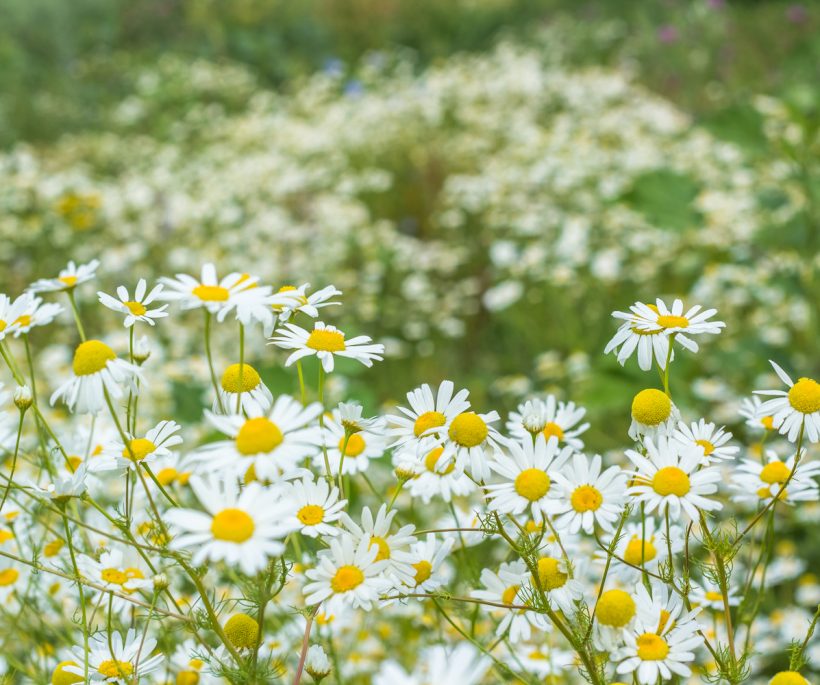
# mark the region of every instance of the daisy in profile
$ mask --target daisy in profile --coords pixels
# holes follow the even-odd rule
[[[150,292],[146,292],[147,288],[146,280],[141,278],[135,288],[133,300],[130,296],[128,289],[124,286],[118,286],[116,298],[101,291],[97,293],[100,303],[112,310],[125,315],[124,326],[129,328],[139,321],[154,326],[156,319],[168,316],[166,310],[169,304],[165,304],[153,309],[149,309],[149,305],[161,295],[163,288],[162,284],[156,285]]]
[[[559,449],[555,440],[546,441],[543,434],[539,434],[534,444],[530,436],[526,436],[519,442],[510,442],[508,446],[509,456],[499,453],[489,467],[504,479],[503,483],[486,485],[485,488],[490,508],[503,514],[519,515],[529,511],[535,523],[540,523],[545,515],[555,515],[563,510],[563,504],[560,502],[558,488],[553,486],[553,480],[574,451],[569,446]]]
[[[456,496],[466,496],[475,490],[478,486],[461,470],[456,471],[456,463],[452,459],[442,463],[443,447],[439,446],[429,451],[420,460],[414,449],[397,450],[394,454],[394,466],[398,469],[410,470],[414,475],[407,485],[412,496],[421,498],[424,503],[429,503],[433,497],[441,497],[444,501],[449,502]]]
[[[820,497],[820,489],[814,479],[820,474],[820,462],[812,461],[801,461],[795,471],[795,454],[782,461],[773,450],[766,453],[764,465],[754,460],[743,460],[732,475],[731,489],[735,492],[731,500],[755,506],[767,503],[774,497],[779,497],[779,501],[791,504],[802,501],[817,501]]]
[[[26,588],[30,580],[29,567],[23,564],[19,564],[15,565],[4,558],[0,564],[0,605],[5,609],[9,609],[8,604],[15,598],[19,601],[27,597],[27,593]]]
[[[382,594],[389,589],[392,583],[383,576],[383,572],[389,564],[388,559],[376,560],[380,550],[378,545],[371,545],[368,539],[362,538],[357,542],[347,533],[331,540],[329,549],[320,551],[316,568],[306,570],[305,574],[309,581],[303,588],[307,605],[322,602],[324,611],[331,614],[340,612],[347,606],[369,610]]]
[[[287,519],[287,504],[274,497],[271,490],[263,488],[257,483],[251,483],[240,492],[236,481],[230,478],[205,480],[194,475],[190,480],[190,485],[206,512],[179,508],[170,510],[165,514],[174,535],[171,544],[171,549],[182,550],[192,549],[192,564],[200,565],[207,561],[225,561],[229,566],[238,567],[244,573],[252,575],[266,567],[269,558],[280,555],[284,550],[282,539],[297,526]]]
[[[325,479],[320,478],[315,481],[309,476],[305,476],[300,480],[292,481],[283,493],[283,500],[288,503],[289,517],[294,519],[293,523],[302,534],[315,538],[321,536],[336,536],[341,530],[332,524],[340,518],[348,501],[339,499],[339,493],[338,488],[329,486]]]
[[[560,445],[568,445],[577,450],[582,449],[585,443],[578,437],[589,428],[589,422],[578,425],[586,413],[586,408],[576,406],[574,402],[557,402],[555,396],[549,395],[544,399],[532,399],[519,405],[518,410],[510,413],[506,426],[511,435],[517,438],[542,432],[547,439],[555,435]]]
[[[41,279],[30,285],[28,290],[33,293],[44,292],[55,292],[71,290],[77,286],[93,279],[100,264],[99,260],[94,259],[91,262],[77,266],[73,261],[69,261],[68,266],[64,269],[60,271],[57,278],[47,279]]]
[[[705,466],[717,460],[730,460],[735,458],[740,448],[727,444],[732,438],[732,434],[724,429],[724,427],[717,428],[714,423],[707,423],[702,417],[698,422],[694,422],[689,425],[681,421],[674,433],[673,438],[687,449],[700,449],[702,453],[702,462]]]
[[[99,587],[89,589],[95,598],[103,597],[107,602],[110,594],[112,611],[126,616],[135,605],[122,597],[112,595],[105,590],[111,590],[121,595],[134,593],[139,590],[153,588],[153,583],[150,572],[145,568],[142,559],[132,550],[125,550],[115,547],[103,551],[98,560],[83,554],[77,557],[78,568],[84,577]]]
[[[418,540],[412,544],[409,554],[412,559],[411,564],[415,572],[412,582],[406,584],[417,592],[424,592],[429,593],[438,589],[446,580],[443,573],[445,562],[454,545],[454,540],[450,538],[439,542],[433,533],[429,533],[424,540]]]
[[[437,466],[444,467],[453,460],[460,471],[469,471],[472,478],[478,481],[485,481],[490,475],[490,457],[497,457],[507,442],[492,424],[501,419],[496,411],[480,414],[473,411],[465,411],[457,415],[443,427],[440,434],[443,438],[444,452]]]
[[[630,312],[615,311],[611,313],[614,318],[624,321],[620,326],[613,337],[605,347],[604,354],[617,351],[617,359],[621,366],[637,351],[639,368],[645,371],[650,370],[654,362],[660,369],[665,369],[667,359],[674,359],[674,354],[670,352],[670,341],[663,328],[658,325],[652,327],[646,326],[648,322],[644,307],[651,312],[655,305],[636,303],[630,307]]]
[[[43,303],[42,298],[36,297],[29,292],[23,294],[16,299],[14,304],[17,308],[17,315],[13,322],[15,337],[27,334],[35,327],[49,325],[63,310],[62,305],[55,303]],[[2,319],[2,315],[0,315],[0,322]],[[0,323],[0,328],[4,327]]]
[[[150,656],[156,649],[156,639],[146,638],[141,630],[129,629],[124,637],[118,632],[97,634],[90,638],[87,654],[83,646],[72,648],[71,659],[75,664],[64,666],[63,671],[84,677],[84,663],[88,660],[88,671],[89,682],[137,682],[150,673],[159,669],[165,661],[165,657],[161,654]]]
[[[288,285],[280,287],[278,294],[290,296],[288,303],[273,308],[278,310],[281,321],[286,322],[293,318],[296,313],[303,313],[312,318],[318,318],[320,308],[342,305],[338,301],[331,301],[334,297],[342,295],[342,292],[332,285],[327,286],[310,294],[306,291],[311,287],[308,282],[297,287]]]
[[[320,440],[318,429],[308,427],[318,417],[322,410],[320,403],[314,403],[304,407],[289,395],[280,395],[267,412],[251,412],[247,417],[237,414],[225,416],[205,411],[205,416],[209,423],[229,438],[204,445],[197,452],[197,458],[206,468],[218,470],[228,469],[238,476],[244,476],[250,468],[257,479],[271,481],[281,476],[290,476],[297,471],[301,461],[315,453]]]
[[[633,306],[632,310],[635,315],[634,324],[637,329],[652,332],[661,329],[664,335],[671,336],[685,348],[692,352],[698,352],[698,344],[688,336],[707,334],[719,334],[726,324],[721,321],[712,321],[712,317],[717,313],[716,309],[702,310],[701,305],[695,305],[684,312],[683,300],[675,299],[670,310],[661,298],[657,298],[655,306],[637,303]]]
[[[397,406],[402,415],[391,415],[387,417],[389,427],[387,433],[392,439],[391,446],[401,446],[406,445],[415,446],[421,449],[429,443],[429,438],[457,416],[471,408],[468,399],[469,391],[464,388],[454,393],[453,381],[443,380],[434,394],[433,389],[426,383],[406,394],[409,407]]]
[[[414,527],[411,523],[398,529],[395,533],[391,533],[392,522],[397,512],[396,510],[387,511],[387,506],[383,503],[374,518],[369,507],[363,507],[360,526],[346,513],[341,514],[340,523],[349,533],[355,544],[363,540],[368,541],[371,547],[377,548],[376,561],[387,561],[384,571],[385,574],[395,576],[402,584],[409,585],[415,576],[415,571],[411,564],[412,559],[407,550],[415,540],[413,533]]]
[[[554,482],[558,487],[558,501],[560,506],[555,519],[555,525],[574,534],[582,528],[587,533],[592,533],[596,523],[605,531],[612,532],[613,524],[620,518],[626,497],[627,483],[627,474],[617,466],[612,466],[602,473],[602,457],[596,454],[590,461],[584,454],[573,454],[571,462],[559,471],[553,473]]]
[[[175,279],[164,277],[159,280],[166,288],[161,294],[163,300],[179,302],[182,310],[204,308],[212,314],[217,314],[224,308],[230,305],[235,305],[236,296],[256,284],[257,279],[235,272],[231,273],[223,278],[218,279],[215,267],[212,263],[207,263],[202,266],[200,280],[185,274],[177,274]]]
[[[128,443],[127,447],[121,440],[111,442],[102,455],[110,460],[111,468],[130,469],[135,469],[140,465],[149,465],[158,459],[163,459],[172,456],[172,449],[183,442],[182,437],[178,434],[181,429],[180,425],[173,421],[166,420],[160,422],[142,437],[128,436]]]
[[[325,372],[333,372],[335,356],[354,359],[370,368],[375,360],[383,360],[384,345],[372,343],[371,337],[362,335],[346,340],[344,332],[317,320],[311,332],[293,324],[286,323],[279,333],[271,339],[271,343],[283,349],[294,350],[285,361],[286,367],[305,357],[315,355],[320,361]]]
[[[49,400],[52,405],[61,399],[73,413],[96,414],[106,406],[106,393],[112,401],[123,396],[123,386],[127,386],[131,391],[136,393],[135,379],[140,378],[141,372],[139,367],[118,358],[109,346],[98,340],[87,340],[79,345],[75,351],[72,365],[73,377],[57,388]]]
[[[4,294],[0,294],[0,342],[5,336],[13,334],[17,328],[16,321],[22,312],[23,308],[18,302],[20,298],[15,301]]]
[[[637,440],[642,436],[654,438],[660,436],[667,436],[672,434],[680,419],[680,413],[667,394],[660,390],[649,388],[639,392],[634,396],[631,407],[631,415],[632,421],[628,433],[632,439]]]
[[[788,390],[755,391],[755,394],[773,396],[773,398],[763,402],[759,410],[762,415],[771,415],[774,427],[791,442],[795,443],[802,430],[806,439],[812,443],[820,441],[820,383],[811,378],[803,377],[794,382],[778,364],[770,361],[779,378],[788,386]]]
[[[333,410],[332,414],[324,418],[324,426],[321,430],[322,436],[331,470],[331,475],[337,475],[341,466],[343,474],[350,475],[365,471],[368,467],[370,460],[382,457],[386,449],[386,440],[383,419],[374,420],[366,429],[350,433],[344,428],[341,410],[338,408]],[[324,455],[323,451],[314,451],[313,462],[315,468],[325,470]],[[342,449],[345,455],[342,463]]]
[[[241,397],[239,409],[247,413],[257,413],[264,412],[270,408],[273,398],[270,391],[262,380],[260,375],[254,367],[246,363],[240,364],[236,363],[227,367],[223,373],[220,382],[219,399],[214,402],[213,412],[217,410],[220,405],[228,414],[237,411],[237,400]]]
[[[689,598],[693,607],[697,607],[706,608],[717,611],[724,611],[724,606],[723,595],[718,587],[714,585],[708,586],[703,586],[693,583],[690,592]],[[729,587],[727,595],[728,602],[730,606],[738,606],[740,603],[740,599],[735,588]]]
[[[739,413],[746,421],[746,425],[755,432],[774,430],[773,417],[771,414],[762,414],[760,410],[762,405],[760,398],[755,395],[748,398],[744,398],[741,402]]]

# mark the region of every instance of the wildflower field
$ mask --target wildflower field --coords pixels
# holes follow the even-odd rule
[[[560,0],[341,0],[119,1],[8,0],[0,32],[0,683],[428,685],[734,683],[801,685],[820,683],[820,365],[817,342],[820,331],[820,11],[812,2],[567,2]]]

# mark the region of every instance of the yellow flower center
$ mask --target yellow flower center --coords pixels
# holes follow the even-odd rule
[[[779,491],[778,500],[784,500],[788,495],[788,490],[784,488],[782,489],[782,493],[779,489],[773,493],[770,487],[761,487],[756,492],[757,496],[761,499],[773,498]]]
[[[105,368],[108,362],[116,359],[116,355],[112,349],[104,343],[98,340],[89,340],[82,343],[76,348],[73,361],[73,370],[76,376],[90,375],[98,372]]]
[[[702,447],[704,452],[704,456],[708,456],[712,454],[715,449],[715,445],[709,441],[704,439],[698,439],[695,443]]]
[[[181,671],[177,676],[175,681],[175,685],[198,685],[200,679],[200,675],[195,671]]]
[[[571,505],[576,512],[583,513],[589,511],[595,511],[600,507],[603,501],[602,495],[598,489],[590,485],[582,485],[574,490],[571,496]]]
[[[783,671],[778,673],[769,681],[769,685],[809,685],[808,680],[796,671]]]
[[[225,635],[233,646],[238,649],[248,649],[256,646],[259,635],[259,627],[257,621],[248,615],[243,613],[238,613],[228,619],[223,628]]]
[[[344,447],[344,456],[357,457],[365,450],[366,444],[365,440],[357,433],[356,433],[349,436],[346,446],[344,436],[339,440],[338,448],[341,453]]]
[[[346,349],[344,335],[341,331],[322,329],[314,329],[310,334],[306,343],[306,346],[317,351],[336,352],[344,351]]]
[[[78,455],[70,455],[67,460],[68,462],[67,466],[72,473],[76,471],[82,463],[83,459]]]
[[[682,497],[690,491],[691,487],[690,480],[687,474],[678,467],[670,466],[659,469],[653,478],[652,486],[656,493],[662,496],[673,495],[678,497]]]
[[[343,593],[354,589],[364,582],[364,575],[358,567],[350,565],[344,565],[339,567],[330,582],[332,590],[336,593]]]
[[[561,571],[559,560],[551,557],[543,557],[538,560],[538,565],[537,565],[540,584],[543,589],[550,591],[564,586],[568,578],[568,574]]]
[[[165,467],[158,471],[156,475],[157,479],[161,485],[166,486],[172,484],[178,475],[178,471],[172,467]]]
[[[515,491],[521,496],[531,501],[536,501],[542,498],[549,490],[551,483],[549,476],[542,470],[533,468],[529,468],[522,471],[515,479],[514,486]]]
[[[13,539],[14,535],[10,530],[4,529],[0,529],[0,544],[3,544],[9,540]],[[48,545],[45,546],[48,547]]]
[[[506,588],[501,596],[501,600],[503,604],[511,605],[515,603],[516,597],[519,590],[521,586],[514,585]]]
[[[376,545],[378,548],[378,552],[375,561],[381,561],[390,558],[391,554],[389,545],[384,538],[377,536],[371,536],[369,547]]]
[[[442,413],[435,411],[428,411],[418,416],[414,424],[414,433],[416,437],[418,437],[428,430],[432,428],[441,426],[445,424],[446,418]]]
[[[480,445],[488,435],[488,429],[487,425],[480,416],[473,412],[465,412],[458,415],[452,422],[449,429],[448,434],[451,440],[460,446],[470,448]]]
[[[799,412],[806,414],[811,414],[820,410],[820,383],[810,378],[802,377],[791,388],[788,393],[788,399],[791,406]]]
[[[705,593],[705,597],[708,601],[715,602],[722,601],[722,597],[721,593],[713,591],[708,591]]]
[[[254,522],[250,515],[240,509],[232,508],[227,508],[217,513],[212,520],[211,531],[216,539],[238,543],[242,543],[249,539],[253,535],[255,528]]]
[[[770,484],[782,484],[787,480],[790,474],[790,471],[786,464],[780,461],[772,461],[763,467],[760,474],[760,479],[764,482]]]
[[[16,319],[14,323],[21,327],[26,327],[31,325],[32,321],[32,317],[29,315],[22,315]]]
[[[122,303],[127,307],[131,314],[137,316],[141,316],[145,314],[147,310],[145,306],[141,303],[136,301],[127,301]]]
[[[145,438],[139,438],[129,441],[130,451],[127,446],[122,452],[122,456],[135,462],[141,461],[147,456],[157,449],[156,444]]]
[[[657,634],[661,634],[666,628],[671,618],[671,614],[665,609],[661,609],[660,614],[659,623],[656,632]],[[675,623],[673,620],[672,623],[669,627],[671,628]]]
[[[222,376],[221,383],[223,390],[230,393],[250,392],[260,384],[261,379],[257,371],[251,366],[247,364],[233,364],[226,369]]]
[[[766,430],[773,430],[774,428],[773,422],[774,418],[773,416],[765,416],[760,419],[761,424],[763,425]]]
[[[562,428],[557,423],[553,422],[547,422],[542,430],[542,432],[546,440],[549,440],[549,438],[555,436],[560,443],[564,438],[564,432]]]
[[[426,560],[422,560],[412,565],[416,572],[414,578],[416,585],[420,585],[430,578],[432,574],[432,566],[430,562]]]
[[[65,671],[65,667],[70,666],[79,666],[76,662],[69,660],[59,662],[52,674],[51,681],[51,685],[73,685],[83,681],[83,676],[73,673]]]
[[[664,328],[687,328],[689,324],[688,318],[682,316],[668,315],[659,315],[656,323]]]
[[[646,661],[660,661],[666,658],[669,652],[669,647],[665,640],[656,634],[650,633],[645,633],[637,638],[637,654],[640,659]]]
[[[283,441],[283,434],[277,425],[265,417],[250,418],[242,425],[235,439],[237,451],[244,456],[273,452]]]
[[[297,517],[303,525],[313,526],[322,522],[324,518],[324,511],[322,507],[317,505],[306,505],[297,511]]]
[[[133,673],[133,665],[128,662],[113,660],[105,660],[98,667],[98,672],[107,678],[117,677],[121,678],[130,677]]]
[[[8,568],[0,571],[0,586],[6,587],[15,583],[19,576],[19,570],[12,568]]]
[[[441,476],[451,474],[455,467],[455,462],[451,459],[442,472],[436,470],[436,465],[445,448],[441,447],[436,447],[428,453],[425,459],[425,466],[427,470]]]
[[[625,591],[618,589],[614,589],[606,591],[602,594],[597,604],[595,612],[598,619],[601,624],[618,628],[625,626],[634,616],[636,612],[636,605],[632,597]]]
[[[627,545],[623,557],[625,561],[635,566],[641,566],[642,554],[644,562],[649,562],[655,558],[657,554],[657,550],[651,540],[646,540],[643,544],[640,538],[634,535]]]
[[[651,426],[656,426],[668,419],[671,414],[671,399],[663,392],[656,389],[645,389],[636,394],[633,400],[631,412],[634,420],[641,424]]]
[[[60,276],[56,279],[64,285],[70,288],[76,285],[79,277],[72,275],[68,275],[64,276]]]
[[[203,301],[223,302],[228,300],[230,293],[225,287],[209,285],[199,284],[192,290],[192,294]]]
[[[101,578],[104,582],[119,585],[123,585],[128,579],[126,573],[118,569],[112,568],[106,568],[101,573]]]
[[[0,332],[4,331],[6,328],[8,324],[3,320],[0,320]]]

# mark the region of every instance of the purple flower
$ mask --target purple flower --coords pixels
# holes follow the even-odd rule
[[[679,31],[675,26],[669,25],[664,25],[658,29],[658,37],[661,42],[667,44],[676,43],[679,39]]]

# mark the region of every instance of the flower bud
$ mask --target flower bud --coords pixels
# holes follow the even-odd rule
[[[15,405],[22,411],[26,410],[33,404],[33,397],[31,389],[26,385],[19,386],[15,389],[13,397]]]
[[[399,481],[403,483],[408,481],[416,477],[416,473],[411,469],[405,466],[398,466],[394,471],[395,476]]]
[[[327,656],[320,645],[312,645],[308,650],[305,668],[306,672],[312,677],[315,683],[318,683],[330,674],[331,670],[331,666]]]
[[[153,578],[153,585],[155,590],[160,591],[164,590],[169,587],[169,580],[166,574],[162,573],[158,573]]]
[[[147,336],[142,336],[137,341],[134,347],[133,358],[140,366],[150,357],[151,351]]]

